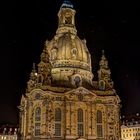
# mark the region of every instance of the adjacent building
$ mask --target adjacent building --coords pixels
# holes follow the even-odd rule
[[[17,126],[9,125],[4,125],[0,127],[0,140],[17,140],[18,139],[18,135],[17,137],[18,133],[18,127]]]
[[[74,140],[78,139],[91,140],[121,140],[120,121],[120,99],[115,90],[113,86],[113,82],[111,78],[111,72],[108,65],[108,61],[103,50],[99,65],[99,69],[97,72],[98,76],[98,80],[95,81],[93,71],[94,67],[92,67],[91,62],[91,56],[86,44],[86,39],[81,40],[77,34],[77,30],[75,24],[75,10],[72,3],[68,0],[64,0],[59,10],[58,15],[58,27],[54,36],[50,41],[46,41],[40,58],[40,62],[37,66],[37,70],[35,64],[33,65],[33,69],[30,75],[30,79],[27,83],[27,88],[26,93],[22,95],[21,102],[19,107],[20,111],[20,135],[23,140],[38,140],[42,139],[63,140]]]
[[[123,124],[121,126],[121,136],[122,140],[140,140],[140,118],[139,114],[134,116],[129,116],[129,117],[125,119],[125,122],[123,119]]]

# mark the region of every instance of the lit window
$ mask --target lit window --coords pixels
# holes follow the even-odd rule
[[[35,121],[40,121],[41,119],[41,108],[39,107],[37,107],[35,113]]]
[[[55,111],[55,136],[61,136],[61,109],[60,108],[56,108]]]
[[[80,84],[81,80],[79,76],[76,76],[74,79],[75,85],[76,87],[80,86]]]
[[[98,110],[97,113],[97,123],[102,123],[102,112]]]
[[[103,133],[102,122],[102,112],[98,110],[97,113],[97,134],[98,138],[103,137]]]
[[[65,24],[72,24],[72,17],[70,16],[66,17],[65,18]]]
[[[82,109],[78,109],[77,116],[78,116],[77,120],[78,118],[78,136],[83,136],[84,135],[84,131],[83,122],[84,124],[83,119],[83,110]]]
[[[40,94],[38,93],[35,95],[35,99],[40,99]]]
[[[40,131],[41,119],[41,108],[39,107],[37,107],[35,111],[35,135],[38,136],[40,135]]]
[[[101,90],[105,90],[105,83],[102,79],[100,82],[99,80],[99,89]]]
[[[38,136],[40,135],[40,123],[35,123],[35,135]]]
[[[123,134],[123,138],[125,138],[125,134]]]

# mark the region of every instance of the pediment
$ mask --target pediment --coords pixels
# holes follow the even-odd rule
[[[55,94],[54,92],[48,91],[44,91],[41,89],[33,89],[31,92],[26,94],[27,98],[28,98],[32,100],[42,100],[48,98],[50,98],[51,97],[52,99]]]
[[[44,93],[45,93],[43,90],[39,89],[33,89],[31,92],[26,94],[27,97],[31,99],[42,99],[44,97]]]
[[[88,100],[93,100],[98,97],[97,96],[94,92],[92,92],[89,90],[83,87],[79,87],[76,89],[74,89],[65,93],[65,95],[68,99],[73,100],[71,99],[76,99],[80,100],[80,98],[82,98],[87,101]]]

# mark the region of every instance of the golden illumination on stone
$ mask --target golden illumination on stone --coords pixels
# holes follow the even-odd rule
[[[74,140],[78,139],[85,140],[120,140],[120,123],[119,118],[120,114],[120,100],[118,95],[113,87],[113,82],[111,78],[111,73],[108,64],[108,62],[103,51],[103,53],[99,65],[98,76],[98,80],[96,81],[93,80],[94,76],[92,72],[91,60],[91,56],[87,47],[85,39],[81,40],[77,35],[77,31],[75,25],[75,14],[76,12],[73,8],[73,6],[69,0],[64,0],[64,1],[58,13],[58,28],[55,35],[53,39],[45,42],[44,48],[42,52],[40,62],[37,66],[37,71],[34,63],[33,69],[30,75],[30,79],[27,83],[27,89],[25,95],[22,95],[21,102],[19,107],[20,111],[20,130],[21,136],[23,140],[35,139],[37,140],[41,139],[64,140]]]

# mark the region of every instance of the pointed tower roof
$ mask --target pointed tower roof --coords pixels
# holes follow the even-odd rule
[[[73,5],[70,0],[64,0],[61,6],[61,8],[72,8],[72,10],[74,6]]]
[[[76,13],[70,0],[64,0],[63,3],[60,8],[58,14],[58,27],[56,33],[56,34],[52,40],[47,43],[47,49],[49,56],[49,61],[51,65],[51,75],[52,81],[51,85],[53,86],[71,88],[75,88],[75,83],[76,81],[76,85],[80,86],[91,87],[92,85],[92,80],[94,76],[92,72],[91,60],[91,56],[89,51],[86,45],[86,41],[82,40],[78,37],[76,28],[75,23],[75,13]]]
[[[98,78],[100,84],[100,80],[101,82],[102,83],[103,80],[105,83],[104,87],[103,89],[102,84],[101,85],[99,84],[99,86],[101,89],[102,90],[106,88],[107,89],[112,89],[113,87],[113,82],[111,78],[111,73],[110,69],[108,65],[108,61],[105,56],[104,51],[103,49],[102,51],[102,55],[101,59],[99,63]]]
[[[31,79],[35,77],[34,76],[38,75],[37,74],[35,66],[35,63],[33,63],[32,73],[31,71],[30,76]]]
[[[36,72],[35,63],[33,63],[32,72],[36,73],[34,72]]]
[[[103,49],[102,51],[102,55],[100,63],[99,62],[100,68],[107,69],[108,69],[108,62],[105,56],[104,51]]]

